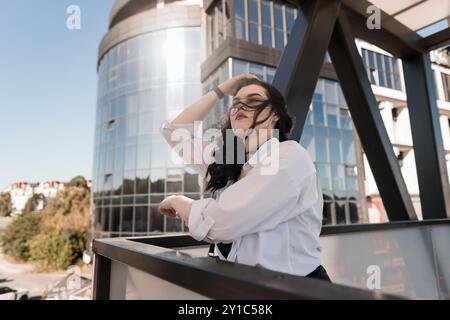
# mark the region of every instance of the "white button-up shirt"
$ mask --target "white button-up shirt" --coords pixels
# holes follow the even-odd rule
[[[190,213],[188,224],[190,235],[198,241],[233,243],[227,259],[215,248],[220,259],[243,264],[261,267],[291,274],[305,276],[317,268],[321,263],[320,255],[321,249],[319,238],[322,222],[323,199],[321,186],[314,164],[307,151],[298,142],[291,140],[280,142],[274,136],[262,144],[243,166],[245,176],[234,183],[229,183],[221,189],[216,197],[194,200]],[[161,127],[162,134],[171,147],[197,172],[204,177],[209,163],[203,160],[204,144],[194,143],[194,124],[172,124],[165,120]],[[272,172],[267,170],[268,158],[277,160],[276,170]],[[187,155],[181,151],[190,147],[192,151]],[[177,135],[173,135],[174,129],[181,129]],[[177,141],[181,133],[183,142]],[[195,156],[197,161],[193,163]]]

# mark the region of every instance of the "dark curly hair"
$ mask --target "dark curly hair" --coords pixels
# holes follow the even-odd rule
[[[253,122],[251,128],[255,128],[259,124],[265,122],[273,112],[278,118],[274,128],[279,130],[279,134],[278,138],[280,142],[288,140],[293,126],[293,118],[287,111],[285,99],[278,89],[266,82],[256,79],[247,79],[242,82],[237,89],[236,93],[243,87],[254,84],[260,86],[265,89],[266,94],[268,98],[268,104],[262,106],[255,110]],[[244,163],[238,163],[238,150],[244,146],[242,139],[234,135],[232,136],[234,149],[233,161],[230,165],[226,151],[227,141],[226,129],[232,129],[230,118],[228,114],[221,128],[221,136],[223,140],[220,144],[219,156],[223,158],[220,164],[214,162],[209,165],[207,169],[206,176],[210,175],[210,178],[204,190],[214,192],[226,186],[229,180],[232,180],[234,184],[239,178]],[[266,107],[271,107],[271,112],[267,118],[256,122],[257,118]],[[217,156],[215,151],[213,156]]]

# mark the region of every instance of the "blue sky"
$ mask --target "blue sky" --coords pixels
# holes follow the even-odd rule
[[[96,66],[98,46],[107,29],[109,12],[115,0],[0,0],[0,191],[14,181],[67,180],[78,174],[91,178],[97,84]],[[81,30],[68,30],[65,22],[69,16],[66,12],[68,6],[75,4],[81,8]]]

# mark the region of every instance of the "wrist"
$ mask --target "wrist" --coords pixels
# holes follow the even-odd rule
[[[215,93],[219,99],[219,100],[224,98],[225,97],[225,93],[224,92],[220,86],[219,84],[218,86],[216,86],[211,90],[215,92]]]

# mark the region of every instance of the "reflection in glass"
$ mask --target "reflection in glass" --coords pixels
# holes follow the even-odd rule
[[[137,206],[135,209],[134,230],[136,232],[147,232],[148,224],[148,206]]]

